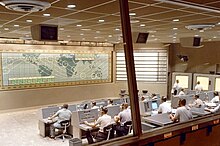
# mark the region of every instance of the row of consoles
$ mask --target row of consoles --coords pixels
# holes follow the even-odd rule
[[[90,106],[90,102],[84,102],[80,104],[77,104],[69,105],[69,110],[73,111],[72,112],[71,123],[68,133],[72,135],[73,135],[74,138],[80,138],[80,139],[85,137],[85,132],[92,129],[91,127],[84,124],[84,121],[93,122],[99,117],[99,109],[92,109],[88,106]],[[151,114],[155,112],[156,110],[156,113],[160,103],[161,102],[159,97],[158,99],[154,100],[150,100],[143,102],[140,101],[139,104],[140,109],[140,113],[142,117],[142,124],[141,122],[142,130],[145,131],[173,123],[169,117],[169,114],[165,113],[166,114]],[[53,114],[60,109],[56,106],[52,106],[54,107],[48,107],[40,109],[39,127],[40,135],[44,137],[49,135],[49,125],[45,119]],[[130,103],[128,98],[117,98],[112,100],[115,105],[107,107],[108,109],[108,113],[112,118],[120,112],[120,105],[125,102]],[[187,104],[192,103],[194,100],[193,96],[196,94],[189,94],[187,95],[177,96],[173,96],[171,100],[172,113],[175,113],[176,108],[178,107],[178,103],[179,99],[186,99]],[[201,116],[207,115],[211,113],[204,110],[204,106],[200,108],[191,108],[192,113],[194,118]],[[200,99],[206,102],[210,101],[214,96],[214,91],[209,91],[207,92],[203,92],[199,93],[200,97]],[[105,99],[101,100],[97,100],[96,102],[98,106],[105,106],[107,105],[107,101],[108,100]],[[87,109],[83,109],[87,103]]]
[[[171,100],[171,104],[172,112],[174,115],[176,111],[177,106],[178,108],[178,103],[180,99],[185,99],[186,101],[186,105],[191,104],[193,103],[195,99],[193,98],[195,94],[199,95],[199,97],[204,103],[204,105],[199,108],[193,107],[190,109],[193,115],[193,118],[195,118],[211,114],[211,112],[205,111],[205,108],[213,108],[217,106],[218,106],[219,103],[210,103],[210,102],[214,96],[214,91],[210,91],[197,93],[196,91],[189,91],[187,95],[181,95],[173,96]],[[153,128],[158,127],[165,126],[173,123],[173,122],[170,118],[168,113],[160,114],[154,114],[152,115],[153,110],[155,110],[156,106],[155,101],[147,101],[139,104],[140,106],[140,111],[142,115],[142,122],[144,122],[148,124],[148,125],[143,128],[146,128],[141,130],[143,130],[148,129],[147,130],[151,129],[149,127]],[[155,107],[154,105],[155,103]]]
[[[68,129],[68,133],[72,135],[73,135],[74,138],[83,138],[85,135],[85,131],[91,130],[92,128],[84,124],[84,121],[93,122],[98,118],[100,113],[99,108],[93,109],[91,107],[90,101],[88,101],[78,104],[69,104],[68,108],[72,113],[71,119],[71,123]],[[48,116],[49,117],[56,113],[60,108],[59,106],[48,106],[50,107],[41,108],[39,111],[39,123],[38,121],[39,134],[44,137],[49,136],[50,129],[50,125],[51,121],[48,120]],[[128,97],[126,98],[116,98],[112,99],[114,104],[111,106],[107,106],[109,104],[108,103],[107,99],[96,100],[96,105],[101,108],[102,107],[106,105],[108,109],[108,115],[110,115],[114,120],[114,116],[119,114],[118,113],[121,111],[121,107],[120,107],[122,103],[128,103],[130,106],[130,101]]]

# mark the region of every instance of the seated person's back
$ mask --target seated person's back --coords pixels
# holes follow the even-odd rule
[[[159,105],[158,112],[159,113],[171,113],[171,105],[166,102],[167,98],[168,97],[162,96],[161,98],[161,102],[163,102]]]
[[[53,116],[49,117],[48,118],[48,119],[52,119],[56,117],[57,117],[57,121],[54,123],[50,125],[50,134],[51,138],[54,138],[55,136],[55,128],[62,128],[62,125],[59,123],[62,121],[70,120],[71,116],[71,114],[72,114],[70,110],[68,110],[68,104],[64,104],[61,108],[61,109],[56,112]]]
[[[214,92],[214,98],[209,102],[214,103],[218,103],[219,101],[219,95],[217,91]]]
[[[184,106],[186,105],[186,100],[184,99],[180,99],[179,104],[180,107],[178,107],[174,116],[172,115],[170,115],[171,120],[176,121],[182,122],[192,119],[192,114],[190,110],[186,108],[188,107]]]
[[[109,126],[107,125],[111,124],[111,116],[107,115],[108,109],[106,107],[102,107],[104,108],[101,108],[100,112],[101,116],[97,119],[98,120],[94,122],[96,123],[89,123],[86,121],[84,122],[85,124],[94,128],[98,126],[99,124],[99,131],[97,132],[90,133],[90,131],[87,131],[86,136],[89,144],[94,143],[92,136],[100,137],[98,136],[100,135],[104,136],[102,140],[104,140],[107,136],[104,132],[104,127]]]

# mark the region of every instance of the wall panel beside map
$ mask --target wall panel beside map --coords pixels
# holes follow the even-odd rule
[[[88,52],[58,53],[36,53],[38,52],[31,53],[27,52],[23,53],[17,52],[5,52],[1,53],[1,77],[2,75],[1,88],[3,90],[14,89],[31,88],[42,87],[61,86],[65,86],[83,84],[101,83],[108,82],[112,82],[111,75],[111,64],[112,54],[111,50],[110,52]]]

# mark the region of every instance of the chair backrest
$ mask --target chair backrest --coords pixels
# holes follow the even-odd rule
[[[70,120],[65,120],[60,122],[61,126],[65,127],[69,127],[70,125]]]
[[[104,133],[107,133],[107,137],[106,140],[110,140],[109,139],[114,137],[113,126],[113,124],[110,124],[106,126],[103,128]]]
[[[128,133],[127,133],[128,135],[131,131],[132,127],[132,121],[126,121],[124,124],[125,127],[128,127]]]

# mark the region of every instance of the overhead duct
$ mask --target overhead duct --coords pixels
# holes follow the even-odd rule
[[[0,4],[6,8],[10,10],[22,12],[34,12],[43,11],[50,7],[52,5],[48,2],[37,0],[0,0]]]

